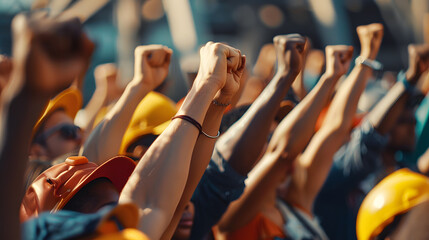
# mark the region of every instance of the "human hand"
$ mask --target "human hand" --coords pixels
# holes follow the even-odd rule
[[[232,98],[239,88],[241,79],[245,66],[245,56],[241,54],[240,50],[221,43],[208,42],[207,44],[200,49],[200,65],[197,77],[194,83],[199,87],[205,85],[211,85],[213,89],[218,90],[217,97],[221,96],[223,97]]]
[[[49,19],[44,16],[27,15],[20,14],[13,19],[12,27],[14,45],[13,47],[14,67],[13,73],[18,75],[25,74],[24,84],[32,93],[39,95],[53,96],[68,87],[72,82],[76,78],[83,75],[86,70],[94,48],[93,44],[86,36],[83,32],[80,22],[76,19],[61,22],[53,19]],[[26,67],[24,68],[15,68],[16,65]]]
[[[411,84],[416,84],[420,78],[420,77],[424,72],[428,70],[429,66],[429,44],[419,44],[421,45],[410,44],[408,47],[409,62],[409,66],[406,73],[406,77],[407,81]]]
[[[351,61],[353,52],[353,48],[352,46],[342,45],[330,45],[325,48],[326,56],[326,74],[330,76],[339,77],[345,74],[348,70],[350,66]]]
[[[303,67],[304,63],[304,51],[306,40],[305,38],[298,34],[289,34],[287,35],[280,35],[276,36],[273,40],[276,51],[278,68],[276,73],[283,75],[290,74],[294,76],[298,75]]]
[[[135,52],[135,62],[134,77],[133,81],[142,83],[144,85],[149,89],[152,90],[159,86],[164,80],[168,74],[171,57],[173,51],[169,48],[165,46],[161,45],[145,45],[136,47]]]
[[[358,26],[356,30],[360,41],[361,47],[361,51],[360,56],[364,59],[376,60],[375,59],[379,50],[383,37],[384,30],[383,29],[383,25],[378,23],[373,23],[373,24]]]

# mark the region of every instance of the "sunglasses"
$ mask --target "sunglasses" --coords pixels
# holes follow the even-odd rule
[[[67,124],[60,124],[53,127],[45,131],[36,138],[35,142],[42,143],[40,144],[45,144],[48,137],[57,132],[59,132],[60,135],[63,139],[68,140],[76,140],[80,138],[81,138],[81,128],[73,124],[65,123]]]

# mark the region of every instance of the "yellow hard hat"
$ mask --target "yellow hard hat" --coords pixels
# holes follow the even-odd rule
[[[77,113],[83,104],[83,100],[82,95],[79,89],[73,86],[71,86],[60,93],[52,99],[49,102],[44,112],[37,122],[33,128],[33,136],[37,132],[42,124],[51,114],[57,110],[62,108],[65,112],[70,118],[74,119]]]
[[[171,118],[177,113],[177,109],[175,103],[170,99],[164,95],[156,92],[150,92],[144,97],[135,110],[129,125],[123,137],[121,146],[119,154],[125,154],[128,147],[142,136],[149,134],[159,135],[163,132],[170,122]]]
[[[358,213],[356,225],[357,240],[368,240],[379,235],[387,225],[393,222],[395,216],[408,212],[409,210],[417,205],[429,200],[429,178],[423,175],[413,172],[408,169],[399,169],[385,178],[371,190],[362,203]]]

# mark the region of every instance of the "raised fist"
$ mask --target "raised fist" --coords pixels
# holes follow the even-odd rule
[[[383,35],[383,25],[378,23],[374,23],[368,25],[358,26],[356,30],[360,41],[361,47],[361,51],[360,56],[364,58],[365,59],[375,60],[376,57],[378,53],[382,41]]]
[[[342,45],[330,45],[325,48],[326,56],[326,73],[336,77],[339,77],[345,74],[348,70],[350,65],[353,52],[353,48],[352,46]]]
[[[306,39],[298,34],[290,34],[286,35],[280,35],[276,36],[273,40],[276,51],[278,68],[278,73],[283,74],[289,74],[296,75],[300,72],[303,67],[304,61],[304,50]]]
[[[13,51],[14,62],[22,66],[26,66],[26,77],[27,85],[34,93],[41,94],[54,95],[66,88],[77,78],[83,75],[88,66],[90,58],[94,49],[94,45],[86,36],[83,32],[79,20],[73,19],[66,21],[58,21],[41,16],[27,15],[20,14],[15,17],[12,23],[13,41],[14,42]],[[25,70],[17,69],[20,72]]]
[[[422,74],[423,73],[429,69],[429,44],[424,44],[418,45],[410,44],[408,47],[409,62],[409,66],[406,73],[406,77],[408,81],[412,84],[416,84]]]
[[[134,77],[133,81],[137,81],[142,83],[152,90],[154,89],[162,83],[168,74],[171,57],[173,51],[169,48],[165,46],[161,45],[146,45],[144,46],[138,46],[135,50],[135,64]]]
[[[221,43],[208,42],[207,44],[200,49],[200,66],[197,78],[198,79],[198,84],[213,84],[216,89],[220,91],[220,95],[226,97],[233,97],[239,88],[241,79],[245,66],[245,56],[241,54],[240,50]],[[203,82],[207,80],[210,82]]]

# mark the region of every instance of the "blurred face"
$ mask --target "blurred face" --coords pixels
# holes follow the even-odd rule
[[[60,110],[55,112],[47,118],[41,134],[44,140],[42,144],[45,150],[46,157],[51,160],[62,155],[70,152],[77,149],[81,146],[82,140],[82,134],[79,128],[75,126],[72,120],[64,111]]]
[[[390,133],[390,140],[388,145],[390,149],[405,151],[413,151],[415,147],[415,130],[416,120],[414,116],[414,112],[411,110],[405,110],[401,115],[395,125],[392,129]]]
[[[186,206],[179,223],[174,234],[172,239],[178,240],[182,240],[189,239],[191,234],[191,230],[193,225],[194,213],[194,206],[192,202],[189,202]]]

